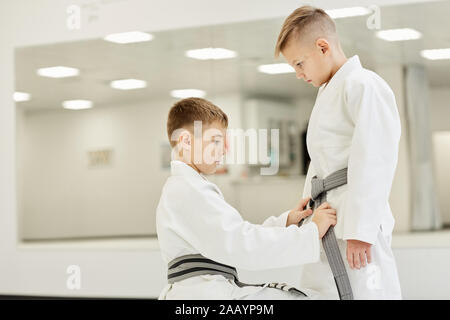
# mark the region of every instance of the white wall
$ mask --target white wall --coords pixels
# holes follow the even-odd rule
[[[450,131],[450,87],[431,87],[429,93],[430,98],[431,120],[431,125],[432,131]]]
[[[430,92],[431,126],[433,133],[433,138],[435,173],[439,204],[443,224],[450,224],[450,197],[448,197],[450,188],[450,110],[450,87],[439,87],[437,88],[431,88]]]

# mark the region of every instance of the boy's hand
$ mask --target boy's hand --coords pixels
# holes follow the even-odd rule
[[[312,210],[311,209],[303,210],[306,206],[310,199],[310,197],[301,200],[297,206],[289,212],[286,224],[286,228],[287,227],[294,224],[297,225],[303,219],[307,217],[312,214]]]
[[[328,202],[323,202],[319,207],[314,210],[314,215],[312,219],[313,222],[317,224],[320,239],[323,239],[322,238],[328,230],[330,226],[333,226],[337,224],[336,210],[332,208],[331,207]]]
[[[371,244],[361,241],[351,239],[353,240],[347,240],[347,258],[350,268],[355,269],[359,269],[366,266],[366,257],[367,259],[367,263],[371,263]]]

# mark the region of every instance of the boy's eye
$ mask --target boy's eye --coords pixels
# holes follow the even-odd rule
[[[297,65],[299,67],[303,66],[302,65],[302,62],[298,62]]]

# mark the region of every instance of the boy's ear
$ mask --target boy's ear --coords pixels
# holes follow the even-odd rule
[[[317,47],[321,50],[321,51],[324,55],[329,49],[329,44],[327,40],[323,38],[319,38],[316,42]]]
[[[181,147],[181,149],[190,150],[191,148],[191,136],[187,130],[186,130],[182,132],[179,137],[179,141],[178,141]]]

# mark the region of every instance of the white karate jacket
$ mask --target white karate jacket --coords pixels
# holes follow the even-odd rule
[[[394,226],[394,220],[388,201],[397,163],[399,142],[401,133],[401,125],[394,94],[386,82],[375,73],[362,67],[358,56],[356,55],[349,59],[334,75],[330,81],[320,87],[308,126],[307,135],[307,146],[311,161],[307,174],[303,197],[311,196],[311,179],[315,174],[321,179],[341,168],[348,167],[348,184],[327,192],[327,201],[336,209],[338,222],[335,228],[336,237],[343,240],[354,239],[374,244],[381,229],[384,235],[390,235]]]
[[[286,227],[288,211],[277,217],[270,217],[261,225],[252,224],[243,220],[238,211],[226,202],[218,187],[185,163],[178,161],[171,161],[171,174],[163,188],[156,216],[157,234],[163,260],[167,263],[180,256],[190,254],[200,254],[217,262],[236,267],[237,269],[258,270],[286,267],[317,262],[320,254],[320,246],[317,226],[313,223],[301,227],[293,226]],[[193,277],[165,287],[159,299],[231,299],[257,292],[264,288],[258,287],[239,287],[232,282],[219,275],[206,275]]]

